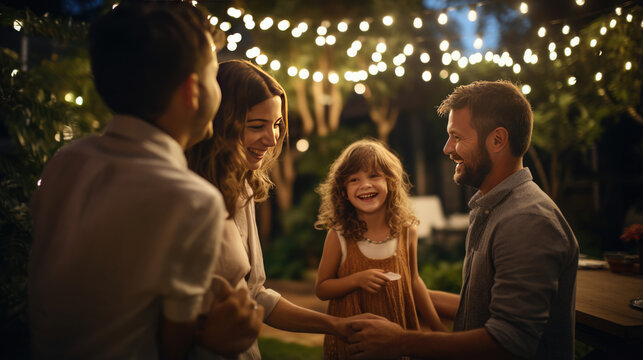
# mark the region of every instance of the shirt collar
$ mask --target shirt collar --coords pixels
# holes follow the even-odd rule
[[[493,188],[486,194],[483,194],[478,190],[470,200],[468,204],[471,209],[477,208],[490,209],[494,207],[498,204],[515,188],[520,185],[533,179],[532,175],[529,169],[525,167],[509,176]]]
[[[177,141],[168,134],[159,128],[139,118],[133,116],[119,114],[114,116],[106,127],[104,136],[114,136],[124,138],[134,142],[140,143],[145,149],[159,156],[168,160],[173,164],[181,168],[187,168],[187,162],[182,148]]]

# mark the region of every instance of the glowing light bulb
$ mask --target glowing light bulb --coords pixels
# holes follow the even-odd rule
[[[328,76],[329,82],[333,84],[337,84],[339,81],[339,75],[335,72],[330,72]]]
[[[350,81],[352,81],[353,77],[353,73],[350,71],[346,71],[344,74],[344,76],[345,80]]]
[[[595,75],[595,81],[599,81],[601,80],[603,76],[601,72],[597,72]]]
[[[597,44],[597,40],[595,39],[591,39],[590,42],[590,47],[592,47],[592,48],[596,46]]]
[[[601,35],[605,35],[607,31],[607,29],[604,25],[603,27],[601,27],[599,31]]]
[[[444,12],[442,12],[438,17],[438,23],[441,25],[445,25],[448,21],[448,17],[446,13]]]
[[[449,47],[449,42],[447,40],[443,40],[439,45],[440,50],[443,51],[447,51]]]
[[[569,33],[570,29],[571,28],[567,25],[564,25],[561,30],[562,33],[566,35]]]
[[[306,69],[301,69],[298,74],[300,78],[304,80],[308,78],[309,76],[309,71]]]
[[[237,43],[233,42],[229,42],[228,44],[227,42],[226,48],[229,50],[227,51],[234,52],[237,48],[238,47]]]
[[[625,70],[631,70],[632,66],[632,63],[629,61],[628,60],[625,64]]]
[[[213,17],[210,17],[209,21],[212,26],[216,26],[218,22],[218,18],[215,16],[211,16]]]
[[[440,76],[440,78],[444,79],[448,78],[449,74],[447,70],[446,69],[442,69],[439,74]]]
[[[422,28],[423,24],[423,22],[421,18],[417,17],[415,19],[414,17],[413,24],[414,28],[418,29]]]
[[[485,61],[489,62],[493,60],[494,55],[491,51],[487,51],[485,54],[484,59],[485,57]]]
[[[258,47],[254,47],[249,49],[246,51],[246,56],[251,59],[256,57],[260,54],[260,50]]]
[[[323,36],[317,36],[315,40],[316,45],[321,46],[325,45],[326,41],[325,37]]]
[[[520,74],[521,68],[520,64],[516,63],[515,65],[514,63],[512,70],[513,68],[514,73],[518,74],[519,72]]]
[[[449,77],[450,82],[454,84],[458,83],[459,79],[459,75],[456,73],[452,73]]]
[[[549,59],[552,61],[556,60],[557,56],[557,53],[555,52],[550,52],[549,55]]]
[[[451,56],[453,61],[458,61],[461,57],[461,53],[457,50],[455,50],[451,52]]]
[[[565,57],[566,56],[570,56],[571,54],[571,48],[567,47],[564,50]]]
[[[270,68],[275,71],[279,70],[281,67],[281,63],[277,60],[272,60],[270,64]]]
[[[382,53],[384,53],[386,51],[387,47],[385,43],[383,42],[381,42],[376,45],[376,51]]]
[[[226,32],[231,29],[231,24],[228,22],[222,22],[219,26],[219,27],[222,31]]]
[[[287,20],[281,20],[278,24],[277,26],[279,30],[283,31],[287,30],[290,26],[290,22]]]
[[[398,77],[402,77],[404,75],[405,71],[404,67],[400,66],[397,66],[395,69],[395,75]]]
[[[473,22],[477,20],[477,14],[476,10],[472,8],[472,9],[469,10],[467,17],[470,22]]]
[[[377,63],[377,67],[379,72],[383,72],[387,70],[387,64],[384,62],[381,61]]]
[[[570,45],[573,47],[578,46],[580,42],[580,38],[577,36],[576,36],[570,40]]]
[[[577,80],[576,77],[572,76],[570,76],[567,81],[568,85],[572,86],[576,84]]]
[[[428,63],[430,60],[430,56],[427,52],[423,52],[420,56],[420,61],[423,63]]]
[[[577,0],[575,1],[578,6],[583,6],[585,4],[585,0]]]
[[[628,14],[626,17],[626,21],[628,22],[632,22],[633,18],[632,14]]]
[[[18,73],[18,69],[13,69],[11,72],[10,76],[13,77],[15,77]]]
[[[313,81],[317,82],[321,82],[323,79],[323,73],[319,71],[316,71],[313,75]]]
[[[293,28],[291,32],[292,36],[296,38],[299,38],[302,34],[301,30],[298,28]]]
[[[370,64],[368,68],[368,72],[372,75],[376,75],[378,72],[377,65],[375,64]]]
[[[362,21],[361,23],[360,21],[359,27],[362,32],[365,32],[369,30],[370,26],[368,22],[366,21]]]
[[[325,40],[328,45],[334,45],[336,42],[336,37],[333,35],[328,35]]]
[[[308,30],[308,24],[305,22],[300,22],[297,27],[301,32],[302,34]]]
[[[389,15],[382,17],[382,21],[385,26],[391,26],[393,23],[393,17]]]
[[[229,7],[231,8],[228,8],[227,13],[230,17],[237,18],[241,17],[242,13],[242,11],[233,7]]]
[[[262,55],[257,56],[255,60],[259,65],[263,65],[267,64],[268,60],[268,57],[264,54],[260,54]]]
[[[296,149],[300,152],[306,152],[309,148],[309,142],[305,139],[299,139],[296,143]]]
[[[414,49],[413,45],[409,43],[410,44],[406,44],[403,50],[403,53],[407,56],[413,55],[412,54],[414,50]]]
[[[75,103],[80,106],[81,105],[82,105],[84,101],[82,96],[78,96],[77,98],[76,96]]]
[[[342,22],[338,23],[337,28],[339,32],[346,32],[348,29],[348,24],[344,21],[340,21]]]
[[[288,75],[292,77],[296,76],[298,72],[298,69],[294,66],[290,66],[287,71]]]
[[[554,42],[550,42],[548,46],[548,50],[551,52],[555,50],[556,48],[556,44]]]
[[[355,57],[357,54],[357,50],[354,48],[349,48],[347,51],[347,55],[350,57]]]
[[[461,57],[457,62],[457,63],[460,68],[465,68],[468,64],[468,58],[466,57]]]
[[[358,83],[354,85],[354,90],[357,94],[361,95],[365,93],[366,89],[365,85],[361,83]]]
[[[519,5],[519,10],[522,14],[526,14],[528,11],[528,4],[524,2],[521,2],[520,7]]]
[[[261,21],[259,25],[260,29],[265,30],[269,29],[274,23],[274,20],[270,17],[266,17]]]
[[[483,45],[483,39],[479,36],[474,40],[473,45],[475,49],[481,49]]]
[[[372,53],[371,58],[374,62],[378,62],[382,60],[382,56],[381,53],[377,52],[373,52],[375,53]]]
[[[326,35],[328,29],[327,28],[323,26],[319,26],[317,29],[317,34],[321,36]]]
[[[619,16],[621,16],[622,12],[622,8],[620,7],[616,7],[615,9],[615,13]]]
[[[545,27],[540,27],[537,34],[538,34],[538,36],[542,38],[543,37],[546,35],[546,31]]]
[[[448,65],[452,62],[452,58],[450,54],[448,53],[444,53],[442,56],[442,62],[444,65]]]
[[[430,71],[427,70],[422,73],[422,77],[423,81],[427,82],[431,80],[432,76]]]
[[[64,100],[68,102],[72,102],[74,101],[74,97],[73,93],[69,92],[66,95],[65,93]]]
[[[530,93],[531,91],[532,90],[530,85],[525,84],[525,85],[522,86],[521,90],[524,95],[526,95]]]
[[[616,19],[611,19],[609,24],[610,28],[614,28],[615,27],[617,23]]]

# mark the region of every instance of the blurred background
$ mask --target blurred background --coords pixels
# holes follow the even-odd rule
[[[420,223],[419,263],[421,275],[430,288],[459,292],[467,221],[467,203],[474,190],[456,186],[452,179],[454,164],[441,152],[446,139],[446,119],[437,116],[436,107],[456,87],[477,80],[506,79],[518,84],[533,106],[535,117],[532,144],[524,160],[537,182],[559,206],[574,230],[582,253],[601,259],[605,251],[636,251],[637,244],[618,239],[626,226],[643,222],[643,118],[641,104],[643,13],[638,1],[588,0],[500,0],[294,1],[288,0],[193,1],[211,12],[210,22],[226,34],[226,47],[219,52],[219,61],[238,58],[255,62],[277,79],[287,91],[290,121],[288,145],[271,175],[276,187],[270,199],[256,207],[268,278],[312,281],[320,258],[325,232],[313,230],[320,199],[314,190],[327,173],[329,165],[346,145],[365,136],[384,140],[401,159],[411,179],[413,200]],[[32,234],[28,202],[46,162],[62,146],[89,133],[100,133],[112,116],[93,88],[86,44],[88,24],[100,14],[118,5],[116,0],[29,0],[0,2],[0,333],[6,358],[26,358],[28,346],[26,303],[27,264]]]

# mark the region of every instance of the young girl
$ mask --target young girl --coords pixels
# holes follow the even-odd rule
[[[322,199],[316,229],[329,229],[319,267],[316,289],[317,296],[324,301],[330,299],[328,310],[329,315],[345,317],[363,313],[371,313],[385,317],[407,329],[420,329],[418,313],[431,330],[446,330],[440,321],[423,282],[417,271],[417,219],[410,208],[408,194],[410,185],[401,163],[382,143],[372,140],[360,140],[348,146],[331,166],[329,175],[317,190]],[[336,337],[327,335],[324,342],[325,359],[347,359],[346,343]]]

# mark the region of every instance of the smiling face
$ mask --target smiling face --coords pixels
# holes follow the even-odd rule
[[[283,121],[282,106],[282,101],[280,96],[274,96],[250,108],[247,115],[243,132],[243,148],[247,163],[248,170],[256,170],[261,167],[263,159],[269,150],[275,146],[281,134]]]
[[[443,149],[444,154],[448,155],[456,164],[454,176],[454,180],[457,184],[471,186],[475,188],[479,188],[491,170],[492,164],[489,154],[484,144],[478,142],[478,133],[471,125],[471,112],[467,107],[455,110],[452,110],[449,115],[447,130],[449,137]]]
[[[358,214],[374,214],[382,211],[386,211],[386,202],[388,194],[388,190],[387,181],[384,175],[379,172],[372,170],[365,171],[362,170],[350,175],[345,182],[346,197],[356,210]]]

